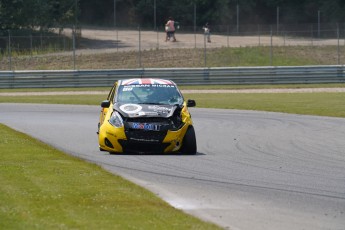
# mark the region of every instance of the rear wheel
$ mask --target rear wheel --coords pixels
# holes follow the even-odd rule
[[[182,147],[181,153],[186,154],[192,155],[196,154],[197,150],[196,138],[194,128],[193,126],[190,126],[187,131],[184,137]]]

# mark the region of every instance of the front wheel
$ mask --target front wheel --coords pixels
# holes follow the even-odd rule
[[[181,151],[183,154],[187,154],[192,155],[196,154],[197,150],[196,138],[194,128],[193,126],[190,126],[187,131],[184,137]]]

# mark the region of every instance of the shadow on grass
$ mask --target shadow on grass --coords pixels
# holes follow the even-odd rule
[[[102,49],[125,48],[132,47],[128,45],[127,45],[120,40],[103,40],[84,38],[80,38],[78,46],[78,48],[87,49]]]

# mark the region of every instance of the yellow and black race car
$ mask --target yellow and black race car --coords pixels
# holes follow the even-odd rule
[[[196,154],[197,149],[195,133],[191,116],[187,108],[195,106],[195,101],[191,100],[185,101],[180,91],[177,86],[173,81],[169,80],[149,78],[139,78],[135,79],[128,79],[116,81],[106,100],[101,103],[102,110],[98,127],[99,146],[101,151],[107,151],[111,153],[171,153]]]

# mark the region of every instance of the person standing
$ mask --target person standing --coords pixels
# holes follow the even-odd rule
[[[206,23],[203,27],[205,37],[207,38],[207,42],[211,43],[209,42],[211,42],[210,34],[211,36],[210,32],[210,28],[208,23]]]
[[[176,43],[175,30],[175,23],[172,17],[169,17],[169,19],[167,23],[165,24],[166,34],[166,41],[170,40],[172,38],[174,43],[175,41]]]

